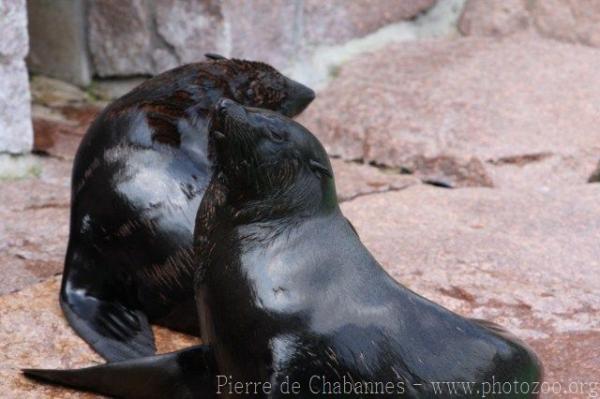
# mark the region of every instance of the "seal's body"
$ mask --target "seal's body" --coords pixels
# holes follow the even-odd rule
[[[149,321],[192,334],[198,334],[198,322],[193,295],[192,237],[196,212],[211,175],[211,164],[207,157],[207,116],[212,106],[220,97],[230,97],[247,104],[269,108],[292,116],[302,111],[315,96],[311,90],[285,77],[268,65],[256,62],[226,59],[211,55],[212,61],[182,66],[151,79],[107,107],[91,126],[83,139],[75,159],[72,180],[72,201],[70,235],[60,299],[62,307],[71,325],[89,344],[108,360],[117,360],[153,354],[155,350]]]
[[[327,155],[315,137],[297,123],[271,112],[241,107],[229,100],[219,102],[209,130],[217,166],[197,215],[195,232],[196,294],[204,348],[192,348],[185,363],[158,357],[134,360],[126,365],[127,373],[153,375],[178,375],[179,386],[190,384],[190,358],[194,359],[197,386],[191,396],[209,397],[206,392],[214,393],[213,397],[310,397],[314,396],[432,398],[535,398],[533,383],[541,378],[541,367],[534,353],[513,336],[493,324],[464,318],[425,299],[394,281],[370,254],[338,207],[331,169]],[[119,363],[72,371],[26,370],[28,376],[110,394],[116,391],[109,384],[125,385],[132,399],[147,386],[134,379],[120,379]],[[164,382],[166,377],[153,381],[158,396]],[[519,391],[507,392],[506,383],[513,386],[516,380]],[[443,382],[455,383],[459,386],[451,392]],[[461,382],[469,383],[472,391],[461,391]],[[505,388],[487,390],[492,382]],[[207,369],[213,379],[205,379]]]
[[[298,382],[302,397],[317,393],[325,395],[337,389],[331,384],[348,382],[352,387],[340,393],[355,397],[383,396],[415,398],[450,397],[454,392],[436,393],[433,383],[441,381],[472,382],[478,389],[494,382],[525,383],[533,389],[533,382],[541,378],[540,366],[534,354],[520,341],[492,324],[464,318],[418,295],[394,281],[368,251],[338,207],[334,182],[327,155],[315,137],[298,124],[272,113],[247,109],[225,100],[210,129],[217,131],[217,171],[206,199],[199,210],[196,231],[197,253],[205,255],[198,258],[197,295],[203,328],[203,340],[214,351],[220,375],[229,376],[220,382],[272,383],[272,397],[279,397],[290,382]],[[516,395],[514,391],[500,397],[534,397],[530,393]],[[224,396],[228,396],[227,385],[222,385]]]

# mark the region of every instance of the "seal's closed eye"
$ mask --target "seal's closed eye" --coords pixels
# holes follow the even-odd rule
[[[325,166],[321,163],[313,159],[311,159],[310,161],[309,159],[309,164],[312,170],[323,175],[327,176],[331,178],[333,177],[331,171]]]
[[[284,141],[284,136],[280,133],[274,130],[269,130],[271,137],[274,142],[280,143]]]

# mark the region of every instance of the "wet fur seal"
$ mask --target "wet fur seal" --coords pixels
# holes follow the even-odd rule
[[[207,54],[208,61],[182,66],[154,77],[112,103],[94,121],[82,141],[75,158],[72,176],[72,198],[69,240],[60,295],[61,306],[70,324],[82,338],[107,360],[113,361],[154,354],[155,348],[150,322],[198,336],[198,323],[193,295],[193,277],[192,246],[195,215],[211,175],[211,164],[207,157],[207,117],[212,106],[222,97],[231,98],[244,104],[271,109],[289,116],[296,116],[313,100],[314,91],[284,76],[265,63],[225,58],[214,54]]]
[[[197,215],[195,235],[196,297],[204,346],[188,349],[188,359],[179,360],[185,352],[132,360],[125,364],[115,363],[78,370],[25,370],[29,377],[109,394],[127,393],[126,398],[142,398],[141,391],[152,393],[150,397],[167,397],[173,390],[186,388],[181,397],[262,397],[266,398],[327,396],[427,398],[482,397],[482,391],[470,394],[434,390],[435,381],[468,382],[479,388],[490,382],[532,384],[542,377],[542,366],[534,353],[522,342],[493,323],[464,318],[416,294],[392,279],[370,254],[338,206],[331,165],[321,143],[301,125],[271,111],[246,108],[230,100],[219,101],[210,124],[211,151],[216,159],[215,172]],[[536,393],[487,393],[485,397],[536,398]],[[141,374],[156,376],[142,381]],[[188,389],[192,380],[199,385]]]

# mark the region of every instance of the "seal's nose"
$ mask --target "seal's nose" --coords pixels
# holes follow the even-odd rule
[[[222,114],[227,112],[227,109],[236,104],[234,101],[226,98],[222,98],[216,103],[215,107],[218,112]]]
[[[301,105],[303,109],[315,99],[315,92],[310,88],[304,85],[300,84],[299,85],[299,94],[298,94],[300,101]]]
[[[290,80],[289,85],[289,93],[287,102],[283,105],[282,109],[284,114],[289,117],[295,116],[302,112],[315,98],[315,92],[310,88],[298,82]]]

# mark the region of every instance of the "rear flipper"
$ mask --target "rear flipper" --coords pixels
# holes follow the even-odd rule
[[[83,290],[72,290],[67,287],[66,291],[61,292],[60,299],[61,306],[66,317],[73,329],[96,351],[108,361],[118,361],[154,355],[156,351],[153,334],[146,315],[140,311],[127,308],[124,304],[114,301],[105,301],[90,295]]]
[[[213,388],[214,372],[214,363],[212,354],[208,346],[200,345],[176,352],[90,367],[81,369],[65,370],[23,369],[23,373],[32,379],[126,399],[132,398],[211,398],[216,396]]]

